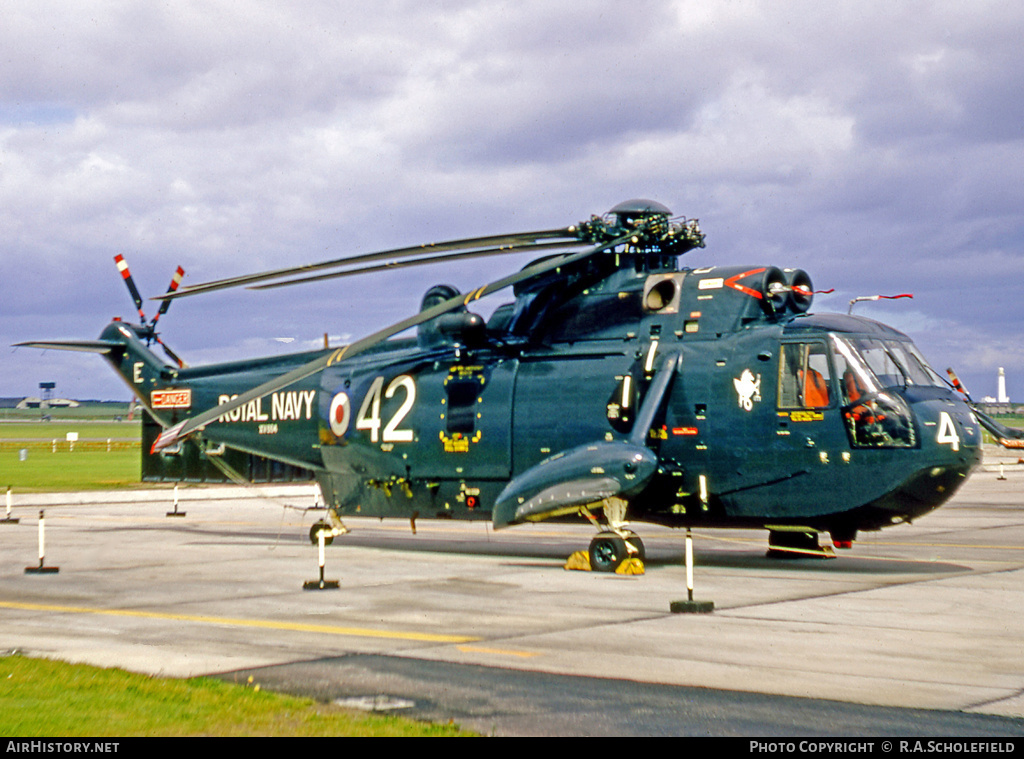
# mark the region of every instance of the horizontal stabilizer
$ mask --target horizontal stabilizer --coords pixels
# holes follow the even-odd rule
[[[16,343],[13,347],[26,347],[86,352],[105,354],[117,349],[125,347],[123,343],[111,340],[59,340],[57,341],[36,341]]]
[[[647,447],[624,441],[602,441],[584,445],[548,458],[514,478],[499,495],[492,513],[493,524],[496,529],[528,521],[539,521],[573,512],[608,498],[629,496],[643,489],[657,470],[657,456]]]

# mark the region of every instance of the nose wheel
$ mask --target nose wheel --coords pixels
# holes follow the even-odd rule
[[[600,533],[591,540],[589,548],[590,567],[593,571],[608,572],[615,572],[623,562],[630,558],[635,558],[643,562],[645,558],[645,551],[641,539],[634,532],[628,532],[623,535],[610,531]]]

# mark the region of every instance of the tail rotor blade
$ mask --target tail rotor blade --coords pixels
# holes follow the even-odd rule
[[[177,364],[179,368],[185,368],[186,366],[185,362],[171,349],[158,337],[154,336],[157,343],[159,343],[161,347],[168,357]]]
[[[177,291],[185,273],[182,267],[178,266],[175,273],[172,277],[170,284],[166,292],[167,296]],[[160,317],[168,310],[171,301],[169,299],[163,301],[156,315],[153,320],[152,325],[155,326]]]
[[[147,321],[142,308],[143,300],[135,284],[126,261],[122,255],[118,254],[114,258],[116,265],[122,276],[134,302],[143,325]]]

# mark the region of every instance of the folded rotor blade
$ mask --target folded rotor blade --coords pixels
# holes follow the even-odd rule
[[[510,245],[519,243],[526,247],[536,240],[561,238],[571,243],[580,240],[573,227],[562,229],[498,235],[463,239],[446,242],[424,244],[335,259],[314,264],[286,268],[201,283],[182,288],[177,292],[157,296],[154,300],[168,300],[275,279],[303,274],[335,267],[364,263],[390,258],[399,258],[425,253],[440,253],[452,250]]]
[[[379,271],[467,259],[502,254],[519,253],[526,249],[530,251],[564,249],[568,247],[588,245],[586,243],[578,241],[574,242],[559,242],[522,245],[510,245],[456,253],[401,260],[394,260],[389,262],[328,273],[249,286],[247,289],[258,290],[269,289]]]
[[[489,294],[555,269],[578,262],[629,241],[633,235],[629,234],[580,252],[540,262],[474,290],[467,294],[461,294],[323,356],[239,395],[227,403],[208,410],[163,432],[153,444],[152,453],[173,445],[178,441],[237,408],[298,382],[346,358],[350,358],[401,332],[463,307]]]
[[[971,408],[982,427],[993,436],[998,444],[1004,447],[1013,449],[1024,448],[1024,430],[1008,427],[998,422],[975,405],[971,404]]]

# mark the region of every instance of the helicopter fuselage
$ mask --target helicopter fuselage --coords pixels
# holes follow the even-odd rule
[[[628,519],[672,526],[745,527],[828,531],[837,540],[915,518],[945,503],[980,460],[980,428],[969,407],[937,378],[905,334],[860,316],[809,315],[810,281],[805,274],[767,267],[661,268],[616,255],[615,264],[598,263],[523,287],[484,324],[468,314],[421,326],[416,337],[391,339],[351,359],[342,359],[300,382],[234,409],[202,429],[203,439],[313,469],[328,503],[340,514],[493,519],[498,527],[532,519],[526,516],[496,518],[494,504],[569,453],[579,471],[565,485],[574,492],[536,518],[575,517],[606,498],[602,487],[622,450],[610,444],[638,441],[656,457],[656,470],[632,491],[628,467],[618,474],[618,497],[628,504]],[[163,425],[173,425],[323,354],[310,353],[189,369],[164,366],[117,321],[100,338],[138,344],[106,356]],[[648,429],[634,427],[660,371],[673,372],[642,418]]]

